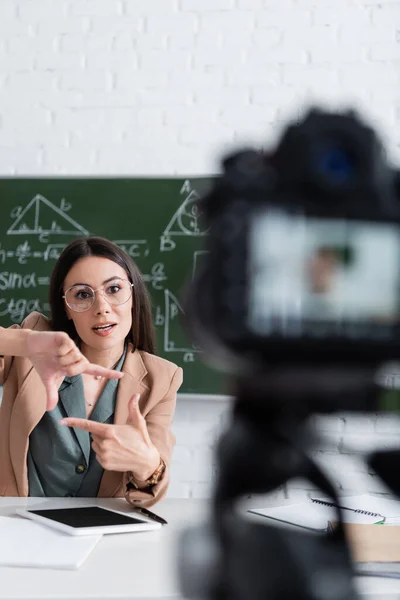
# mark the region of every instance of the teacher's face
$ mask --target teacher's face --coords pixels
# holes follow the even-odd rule
[[[83,343],[94,349],[101,350],[108,350],[117,346],[123,346],[125,339],[132,327],[132,294],[129,286],[127,273],[120,265],[106,258],[93,256],[80,259],[75,263],[66,276],[63,287],[64,296],[68,290],[65,306],[68,318],[72,319],[79,337]],[[90,305],[91,291],[88,287],[95,291],[93,304],[88,309],[81,312],[72,309],[71,306],[82,308],[84,300]],[[111,300],[119,296],[121,287],[125,287],[125,294],[122,298],[123,304],[113,304]]]

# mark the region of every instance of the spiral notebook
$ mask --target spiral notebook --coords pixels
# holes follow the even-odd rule
[[[390,524],[400,524],[400,500],[388,497],[372,496],[368,494],[362,494],[364,495],[343,497],[340,500],[340,506],[345,509],[350,510],[362,515],[373,516],[371,517],[382,516],[385,518],[385,525]],[[311,500],[315,503],[324,503],[324,505],[328,505],[329,501],[323,498],[312,498]]]
[[[330,501],[323,498],[312,498],[302,503],[275,507],[251,509],[247,512],[283,523],[300,527],[317,532],[323,532],[328,530],[328,523],[336,518],[336,512],[335,507]],[[400,524],[400,501],[378,498],[367,495],[340,498],[340,502],[344,522],[360,524],[375,524],[379,523]]]

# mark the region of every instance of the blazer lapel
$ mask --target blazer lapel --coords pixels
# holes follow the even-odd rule
[[[124,374],[123,378],[119,380],[115,410],[114,420],[114,424],[126,424],[128,416],[128,406],[130,398],[136,393],[141,393],[146,386],[141,382],[147,373],[143,360],[138,350],[132,353],[132,347],[128,345],[127,355],[122,370]],[[102,478],[98,494],[99,497],[113,497],[122,483],[123,473],[116,471],[105,471]]]

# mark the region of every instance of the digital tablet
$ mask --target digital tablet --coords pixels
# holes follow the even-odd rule
[[[144,520],[136,515],[132,515],[96,506],[85,506],[83,507],[44,509],[16,509],[17,514],[68,534],[76,536],[134,532],[153,530],[161,528],[161,524],[156,522]]]

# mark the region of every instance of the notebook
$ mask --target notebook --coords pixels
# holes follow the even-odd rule
[[[340,501],[342,506],[355,511],[360,514],[371,515],[371,516],[382,515],[385,517],[385,525],[392,524],[400,524],[400,500],[386,497],[379,497],[363,494],[364,495],[342,497]],[[312,498],[313,503],[329,504],[329,500],[322,498]]]
[[[0,517],[0,566],[25,567],[64,569],[78,569],[89,555],[100,540],[102,536],[93,536],[75,537],[55,531],[36,522],[21,517],[14,516],[10,517]]]
[[[287,524],[301,527],[310,530],[318,532],[327,532],[329,521],[336,518],[336,514],[335,507],[325,500],[320,498],[314,498],[301,503],[278,507],[274,507],[250,509],[248,512]],[[364,498],[362,504],[357,504],[355,499],[364,497],[342,498],[343,518],[345,523],[373,524],[386,522],[385,516],[382,511],[373,510]],[[366,494],[366,498],[370,498]]]

